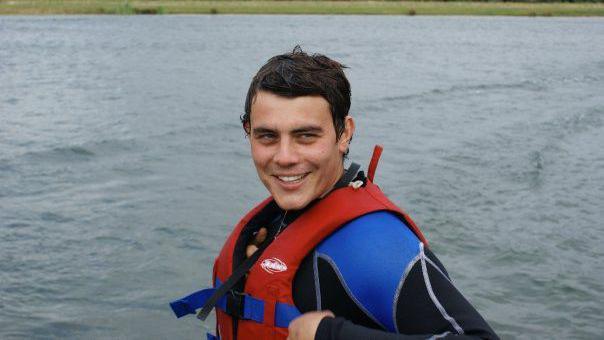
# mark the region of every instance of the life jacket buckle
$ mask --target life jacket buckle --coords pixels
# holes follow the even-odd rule
[[[240,319],[244,319],[244,310],[245,294],[234,290],[229,290],[230,294],[226,296],[226,313],[235,318]]]

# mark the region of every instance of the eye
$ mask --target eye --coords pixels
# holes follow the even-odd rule
[[[317,134],[313,133],[303,133],[298,135],[298,139],[303,142],[311,142],[315,140],[318,136]]]
[[[262,142],[269,142],[273,141],[277,138],[275,134],[271,133],[260,133],[255,136],[256,139]]]

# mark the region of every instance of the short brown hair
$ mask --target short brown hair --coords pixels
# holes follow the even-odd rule
[[[246,133],[249,134],[251,107],[258,91],[267,91],[283,97],[295,97],[313,95],[321,95],[329,104],[337,139],[343,134],[345,117],[348,115],[351,103],[351,94],[350,85],[343,71],[346,66],[323,55],[319,54],[308,55],[297,45],[292,52],[272,57],[260,69],[251,82],[245,102],[245,112],[240,118]]]

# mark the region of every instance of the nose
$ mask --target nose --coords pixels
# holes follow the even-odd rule
[[[289,167],[299,162],[299,156],[295,145],[291,139],[287,138],[282,138],[278,146],[277,152],[274,156],[274,162],[281,167]]]

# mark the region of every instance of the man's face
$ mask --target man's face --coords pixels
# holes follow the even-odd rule
[[[280,96],[264,91],[259,91],[251,107],[250,132],[251,153],[260,179],[280,207],[285,210],[295,210],[300,209],[332,188],[342,174],[343,170],[342,157],[348,146],[348,142],[354,130],[354,125],[351,118],[347,116],[344,133],[337,141],[329,104],[322,96],[306,96],[290,98]]]

